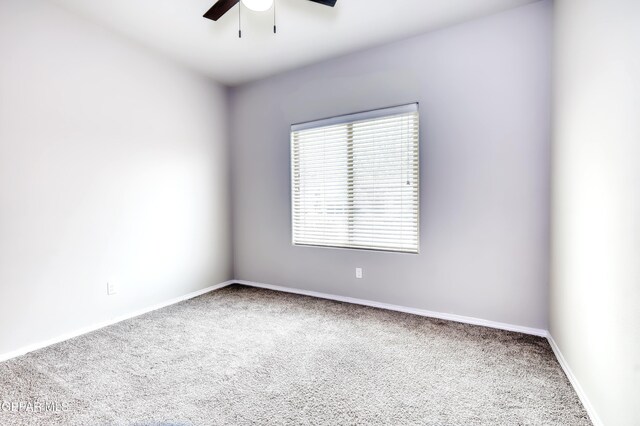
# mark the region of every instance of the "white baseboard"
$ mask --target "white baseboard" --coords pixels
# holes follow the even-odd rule
[[[516,332],[543,337],[547,336],[546,330],[515,325],[453,314],[443,313],[401,306],[355,298],[335,295],[274,285],[241,280],[236,280],[235,283],[253,287],[263,288],[278,291],[303,295],[319,298],[366,306],[406,313],[427,317],[493,328]]]
[[[80,336],[116,323],[148,313],[204,294],[230,285],[236,282],[232,280],[212,286],[181,296],[123,315],[115,317],[109,320],[87,326],[68,333],[63,334],[51,339],[26,346],[11,352],[0,354],[0,362],[8,360],[25,354],[72,338]]]
[[[604,424],[598,415],[586,394],[570,367],[552,336],[548,334],[547,338],[554,353],[558,361],[586,410],[594,426],[604,426]]]

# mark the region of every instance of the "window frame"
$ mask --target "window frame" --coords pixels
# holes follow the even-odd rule
[[[291,245],[295,247],[310,247],[340,250],[350,250],[415,255],[420,254],[421,230],[420,224],[421,200],[420,192],[421,174],[420,148],[421,144],[420,131],[420,117],[419,102],[405,104],[363,111],[315,120],[292,124],[290,128],[290,215]],[[404,249],[357,247],[348,246],[300,243],[294,242],[294,199],[294,143],[293,136],[295,132],[339,125],[347,125],[347,133],[351,133],[352,126],[360,121],[374,120],[409,113],[417,113],[417,142],[414,156],[417,160],[416,219],[416,226],[417,238],[415,251]],[[349,151],[353,151],[354,147],[352,136],[348,136],[351,141],[345,148]],[[349,181],[353,182],[353,171],[348,174]]]

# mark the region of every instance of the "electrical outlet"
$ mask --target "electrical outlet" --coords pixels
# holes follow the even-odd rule
[[[116,295],[117,293],[117,288],[115,284],[113,283],[107,283],[107,295],[111,296],[112,295]]]
[[[363,272],[362,268],[356,268],[356,278],[358,279],[362,279],[363,277]]]

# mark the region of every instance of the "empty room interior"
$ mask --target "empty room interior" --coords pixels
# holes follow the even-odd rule
[[[0,425],[90,425],[185,426],[208,425],[479,425],[640,426],[640,0],[0,0]]]

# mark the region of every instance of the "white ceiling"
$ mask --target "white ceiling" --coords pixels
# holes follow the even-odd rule
[[[272,29],[273,12],[253,12],[244,7],[242,11],[243,39],[238,39],[238,7],[236,6],[217,22],[202,18],[203,13],[211,7],[215,0],[53,0],[69,9],[93,20],[139,43],[171,57],[228,85],[235,85],[322,60],[496,12],[533,2],[538,0],[338,0],[335,9],[304,0],[277,0],[278,35],[274,35]]]

